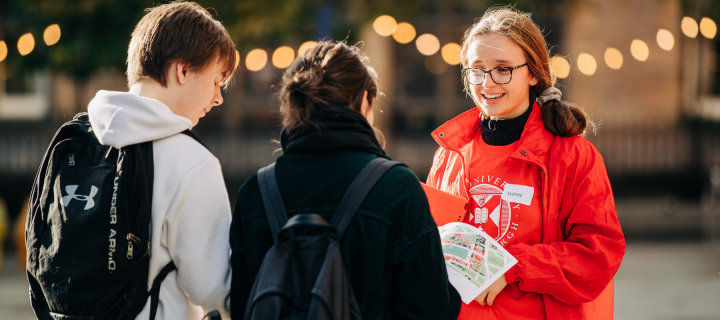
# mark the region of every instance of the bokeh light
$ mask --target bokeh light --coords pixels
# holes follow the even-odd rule
[[[396,30],[392,34],[393,38],[399,43],[404,44],[410,43],[414,39],[416,35],[416,31],[414,27],[410,24],[405,22],[400,22],[402,23],[397,24]]]
[[[700,28],[700,33],[707,38],[712,39],[714,38],[717,32],[717,25],[712,19],[705,17],[701,19],[701,20],[699,28]]]
[[[617,70],[621,68],[623,63],[623,55],[618,49],[610,47],[606,49],[604,57],[606,64],[612,69],[613,69]]]
[[[587,53],[580,53],[577,61],[578,63],[578,67],[581,72],[586,75],[593,75],[597,68],[597,63],[594,57]]]
[[[448,64],[438,55],[433,55],[425,58],[424,63],[428,71],[433,74],[438,75],[444,73],[448,68]]]
[[[57,43],[59,40],[61,36],[61,30],[58,24],[55,24],[48,26],[45,30],[43,34],[43,39],[47,46],[51,46]]]
[[[33,51],[35,45],[35,41],[33,36],[29,33],[26,33],[19,38],[17,45],[19,53],[23,56],[28,54]]]
[[[674,46],[674,37],[671,32],[665,29],[660,29],[657,34],[656,39],[658,44],[663,50],[670,51]]]
[[[698,32],[698,25],[696,21],[692,18],[687,16],[682,19],[681,26],[681,28],[684,34],[689,37],[691,38],[695,38],[697,36]]]
[[[236,49],[235,51],[235,56],[236,60],[235,63],[234,68],[235,70],[238,66],[240,62],[240,54]]]
[[[7,57],[8,49],[6,44],[5,41],[0,41],[0,62],[4,60]]]
[[[251,71],[258,71],[264,68],[268,60],[266,51],[262,49],[252,49],[247,55],[245,61],[247,69]]]
[[[634,39],[631,44],[631,53],[634,58],[640,61],[646,61],[649,55],[649,49],[647,45],[644,41],[636,39]]]
[[[274,51],[272,58],[272,62],[275,67],[280,69],[284,69],[290,66],[293,62],[295,58],[295,51],[291,48],[287,46],[282,46]]]
[[[448,43],[442,47],[441,52],[442,57],[445,62],[450,65],[457,65],[461,63],[460,53],[461,49],[461,45],[454,43]]]
[[[307,41],[303,43],[302,43],[299,48],[298,51],[298,57],[303,52],[309,48],[310,48],[316,45],[318,43],[315,41]]]
[[[563,79],[568,77],[570,73],[570,65],[569,61],[565,58],[561,56],[554,56],[551,60],[552,65],[555,71],[557,77]]]
[[[420,53],[427,56],[430,56],[436,53],[440,48],[440,43],[437,37],[431,34],[424,34],[419,36],[416,41],[416,45]]]
[[[388,15],[383,15],[375,19],[373,24],[373,28],[379,35],[384,36],[389,36],[393,34],[397,27],[397,23],[395,19]]]

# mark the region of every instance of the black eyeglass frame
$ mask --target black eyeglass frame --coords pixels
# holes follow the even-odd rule
[[[512,72],[515,70],[528,65],[528,63],[524,63],[524,64],[514,67],[496,67],[492,69],[488,70],[487,70],[480,68],[462,68],[461,71],[462,75],[467,79],[466,71],[468,70],[477,69],[483,72],[483,82],[482,82],[478,84],[474,84],[468,81],[468,83],[472,84],[473,85],[483,85],[487,74],[489,74],[492,81],[497,84],[500,85],[506,84],[512,81]],[[507,82],[501,83],[497,82],[493,77],[491,72],[497,69],[502,69],[506,70],[510,72],[510,78]]]

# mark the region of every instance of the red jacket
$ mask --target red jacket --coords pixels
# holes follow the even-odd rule
[[[529,163],[538,167],[542,172],[543,225],[542,232],[542,243],[537,245],[515,244],[506,248],[519,262],[505,274],[508,283],[518,282],[521,291],[543,293],[547,319],[585,319],[612,318],[613,298],[613,278],[620,265],[625,249],[625,241],[617,216],[613,195],[602,157],[590,142],[580,136],[566,137],[555,136],[545,128],[541,118],[539,106],[535,103],[516,149],[509,159]],[[480,129],[480,109],[474,108],[445,123],[431,134],[440,145],[426,184],[468,199],[467,188],[470,182],[464,174],[466,165],[465,157],[473,147],[473,137]]]

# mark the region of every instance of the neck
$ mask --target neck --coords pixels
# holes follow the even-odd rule
[[[175,114],[177,104],[172,97],[177,95],[171,94],[171,88],[167,87],[162,87],[161,83],[151,80],[143,80],[132,85],[129,90],[129,93],[135,94],[139,96],[158,100],[167,105]]]

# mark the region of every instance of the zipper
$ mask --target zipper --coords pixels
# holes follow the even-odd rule
[[[496,131],[497,125],[497,120],[490,119],[488,123],[489,128],[490,128],[492,132]],[[496,125],[494,126],[493,127],[493,122]]]
[[[68,157],[68,166],[77,166],[83,168],[93,169],[98,168],[111,167],[115,165],[111,163],[102,162],[97,164],[87,164],[76,162],[75,157],[74,159],[74,154],[69,154]]]
[[[150,219],[149,217],[150,225],[147,236],[148,241],[147,242],[146,254],[150,259],[151,255],[151,243],[150,239],[152,238],[152,206],[150,205],[149,211]],[[148,156],[143,152],[142,148],[137,148],[141,151],[137,153],[142,156],[139,162],[138,160],[141,172],[146,172],[145,159]],[[148,176],[144,176],[146,180],[142,183],[142,187],[145,194],[147,194],[151,191],[149,188],[153,188],[151,184],[148,188],[147,177]],[[151,149],[152,151],[152,144]]]
[[[133,242],[139,244],[141,243],[141,239],[131,233],[127,233],[128,247],[127,256],[128,260],[133,258]]]
[[[549,181],[548,172],[545,166],[538,162],[530,160],[518,158],[514,158],[511,156],[509,160],[517,161],[529,164],[534,166],[541,170],[541,175],[542,193],[541,198],[543,203],[542,210],[542,218],[541,239],[542,243],[546,243],[545,240],[545,231],[547,222],[549,206]]]

